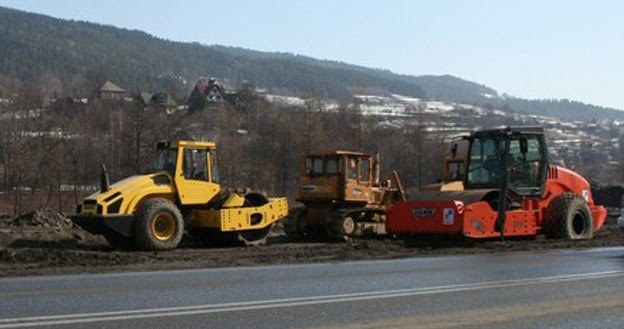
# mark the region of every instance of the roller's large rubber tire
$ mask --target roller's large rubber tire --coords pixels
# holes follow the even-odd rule
[[[108,243],[113,249],[122,250],[126,251],[135,249],[135,245],[132,239],[121,235],[115,232],[106,232],[102,234]]]
[[[156,198],[144,201],[136,214],[136,221],[134,227],[134,240],[137,247],[142,250],[168,250],[175,249],[181,241],[184,231],[184,222],[180,211],[177,206],[170,201],[165,199]]]
[[[552,239],[563,238],[571,240],[584,240],[592,238],[594,231],[592,214],[586,201],[578,195],[570,192],[567,192],[560,195],[551,201],[550,205],[546,208],[543,226],[543,231],[545,236]]]

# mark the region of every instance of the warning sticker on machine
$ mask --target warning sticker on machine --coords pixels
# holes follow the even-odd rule
[[[444,208],[443,213],[443,224],[446,225],[453,225],[454,223],[454,209],[452,208]]]

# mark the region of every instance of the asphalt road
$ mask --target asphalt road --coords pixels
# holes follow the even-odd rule
[[[10,278],[0,279],[0,328],[34,327],[107,328],[387,328],[613,328],[624,326],[624,248],[568,250],[358,262],[155,272]]]

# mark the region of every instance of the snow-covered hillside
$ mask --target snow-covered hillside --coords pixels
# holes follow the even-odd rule
[[[452,103],[420,99],[397,94],[383,95],[370,95],[360,94],[354,96],[352,102],[348,106],[359,110],[362,115],[378,117],[380,122],[376,126],[409,129],[418,125],[431,138],[443,138],[449,140],[457,136],[479,128],[509,125],[525,125],[542,126],[546,130],[550,153],[553,160],[566,163],[572,167],[582,157],[599,157],[606,166],[617,166],[620,155],[620,136],[624,135],[624,122],[606,119],[599,122],[590,122],[571,120],[493,108],[487,108],[477,105]],[[306,99],[289,96],[265,95],[268,101],[296,107],[305,107]],[[321,105],[324,111],[332,112],[340,108],[336,101],[322,101]]]

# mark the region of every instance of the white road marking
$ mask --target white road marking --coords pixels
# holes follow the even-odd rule
[[[152,318],[203,314],[254,310],[346,302],[437,294],[466,291],[555,283],[608,278],[624,276],[624,271],[607,271],[601,272],[543,277],[526,279],[472,283],[405,289],[318,296],[266,300],[190,306],[172,307],[144,309],[121,311],[69,314],[0,319],[0,329],[7,328],[17,328],[61,325]]]

